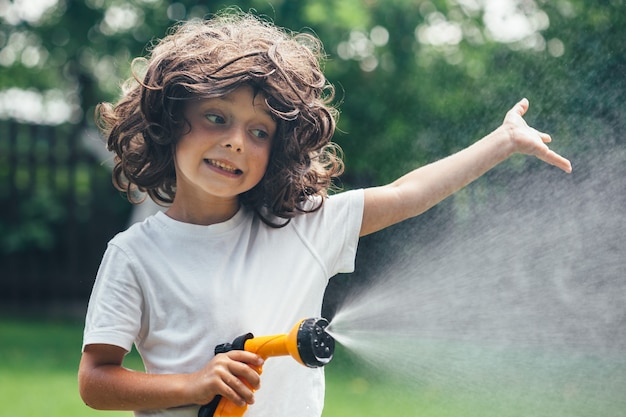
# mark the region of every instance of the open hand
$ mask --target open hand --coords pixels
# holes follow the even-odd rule
[[[529,126],[523,118],[529,107],[528,99],[524,98],[515,105],[512,109],[508,111],[501,127],[506,130],[514,144],[516,152],[532,155],[547,163],[555,166],[570,174],[572,170],[571,162],[550,149],[546,144],[551,142],[550,135],[539,131]]]

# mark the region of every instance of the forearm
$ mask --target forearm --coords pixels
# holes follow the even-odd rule
[[[87,405],[95,409],[108,410],[141,410],[170,408],[189,404],[193,402],[187,393],[187,375],[166,375],[148,374],[127,369],[117,365],[103,365],[91,369],[88,373],[84,372],[79,373],[79,385],[81,397]]]
[[[480,177],[513,154],[513,149],[507,137],[500,130],[496,130],[470,146],[454,154],[408,173],[394,182],[390,186],[397,189],[405,203],[400,214],[405,218],[413,217],[429,209],[444,199],[463,188]]]
[[[462,188],[469,184],[512,155],[513,149],[505,132],[501,129],[497,129],[472,145],[450,156],[419,168],[410,172],[388,185],[365,190],[366,208],[361,235],[371,233],[414,216],[421,214]]]
[[[96,409],[121,410],[146,410],[163,409],[196,404],[206,404],[212,401],[216,395],[220,395],[241,406],[254,402],[253,390],[260,388],[260,379],[257,370],[263,363],[262,357],[250,352],[236,350],[223,354],[215,355],[212,360],[196,372],[179,374],[149,374],[133,371],[122,367],[123,359],[126,352],[122,347],[105,344],[90,344],[85,347],[81,360],[78,374],[80,395],[87,405]]]

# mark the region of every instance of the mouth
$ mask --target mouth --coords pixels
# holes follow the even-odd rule
[[[224,162],[210,159],[204,159],[205,163],[206,163],[212,167],[216,168],[227,173],[235,175],[239,175],[243,173],[243,171],[235,167]]]

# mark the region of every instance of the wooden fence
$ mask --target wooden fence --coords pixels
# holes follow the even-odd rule
[[[0,121],[0,304],[31,305],[41,303],[60,303],[86,300],[89,295],[95,274],[107,242],[116,233],[125,227],[131,207],[111,185],[109,168],[84,145],[83,130],[71,125],[57,126],[25,125],[10,121]],[[98,136],[93,134],[89,140],[96,141]]]

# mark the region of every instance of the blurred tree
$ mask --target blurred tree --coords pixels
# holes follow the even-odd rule
[[[325,74],[336,87],[341,115],[335,140],[345,149],[347,169],[342,181],[347,188],[389,182],[409,169],[457,151],[500,124],[505,111],[524,95],[531,100],[528,123],[555,136],[555,149],[572,159],[577,170],[584,151],[624,142],[626,89],[626,0],[351,0],[239,0],[234,3],[292,30],[314,32],[324,43],[328,57]],[[66,143],[82,136],[75,133],[91,123],[96,102],[117,100],[121,82],[130,76],[131,58],[145,54],[150,43],[163,35],[177,21],[203,17],[234,4],[228,1],[201,2],[190,0],[0,0],[0,118],[47,125],[62,124],[55,147],[67,154]],[[93,176],[105,178],[97,183],[113,193],[105,167],[81,167],[72,181],[67,167],[58,166],[45,170],[46,155],[26,155],[29,140],[13,140],[22,150],[18,158],[7,157],[8,142],[0,140],[0,231],[0,254],[33,248],[47,252],[65,239],[70,211],[85,212],[89,200],[107,214],[128,212],[127,202],[81,184],[88,191],[67,197],[77,206],[68,210],[62,195],[50,194],[45,181],[32,192],[20,189],[18,199],[5,191],[13,171],[17,178],[49,178],[48,172],[58,172],[52,178],[69,190]],[[452,199],[457,213],[493,192],[507,189],[504,172],[534,168],[534,158],[513,158]],[[102,224],[85,215],[76,224],[102,228]],[[41,137],[30,140],[42,149],[53,148]],[[18,172],[7,166],[16,163],[26,163]],[[101,256],[97,250],[93,266]],[[72,256],[61,248],[62,256]]]
[[[442,156],[463,147],[499,123],[505,111],[524,94],[532,100],[531,120],[541,120],[547,130],[575,128],[559,122],[563,117],[562,109],[591,118],[599,125],[606,123],[623,128],[623,110],[616,104],[624,100],[624,12],[624,0],[608,0],[589,3],[582,0],[482,0],[347,0],[340,2],[329,0],[240,0],[236,6],[261,14],[290,29],[313,31],[323,40],[328,53],[327,76],[337,87],[342,113],[336,140],[346,149],[348,167],[346,181],[354,183],[388,181],[411,167]],[[0,93],[7,103],[7,91],[37,91],[48,101],[46,122],[89,122],[96,102],[118,97],[120,81],[128,77],[131,58],[145,53],[146,44],[162,35],[177,20],[203,17],[232,4],[221,0],[212,2],[147,0],[34,0],[12,3],[5,0],[0,15],[3,24],[0,30]],[[0,100],[0,114],[9,115],[15,110]]]

